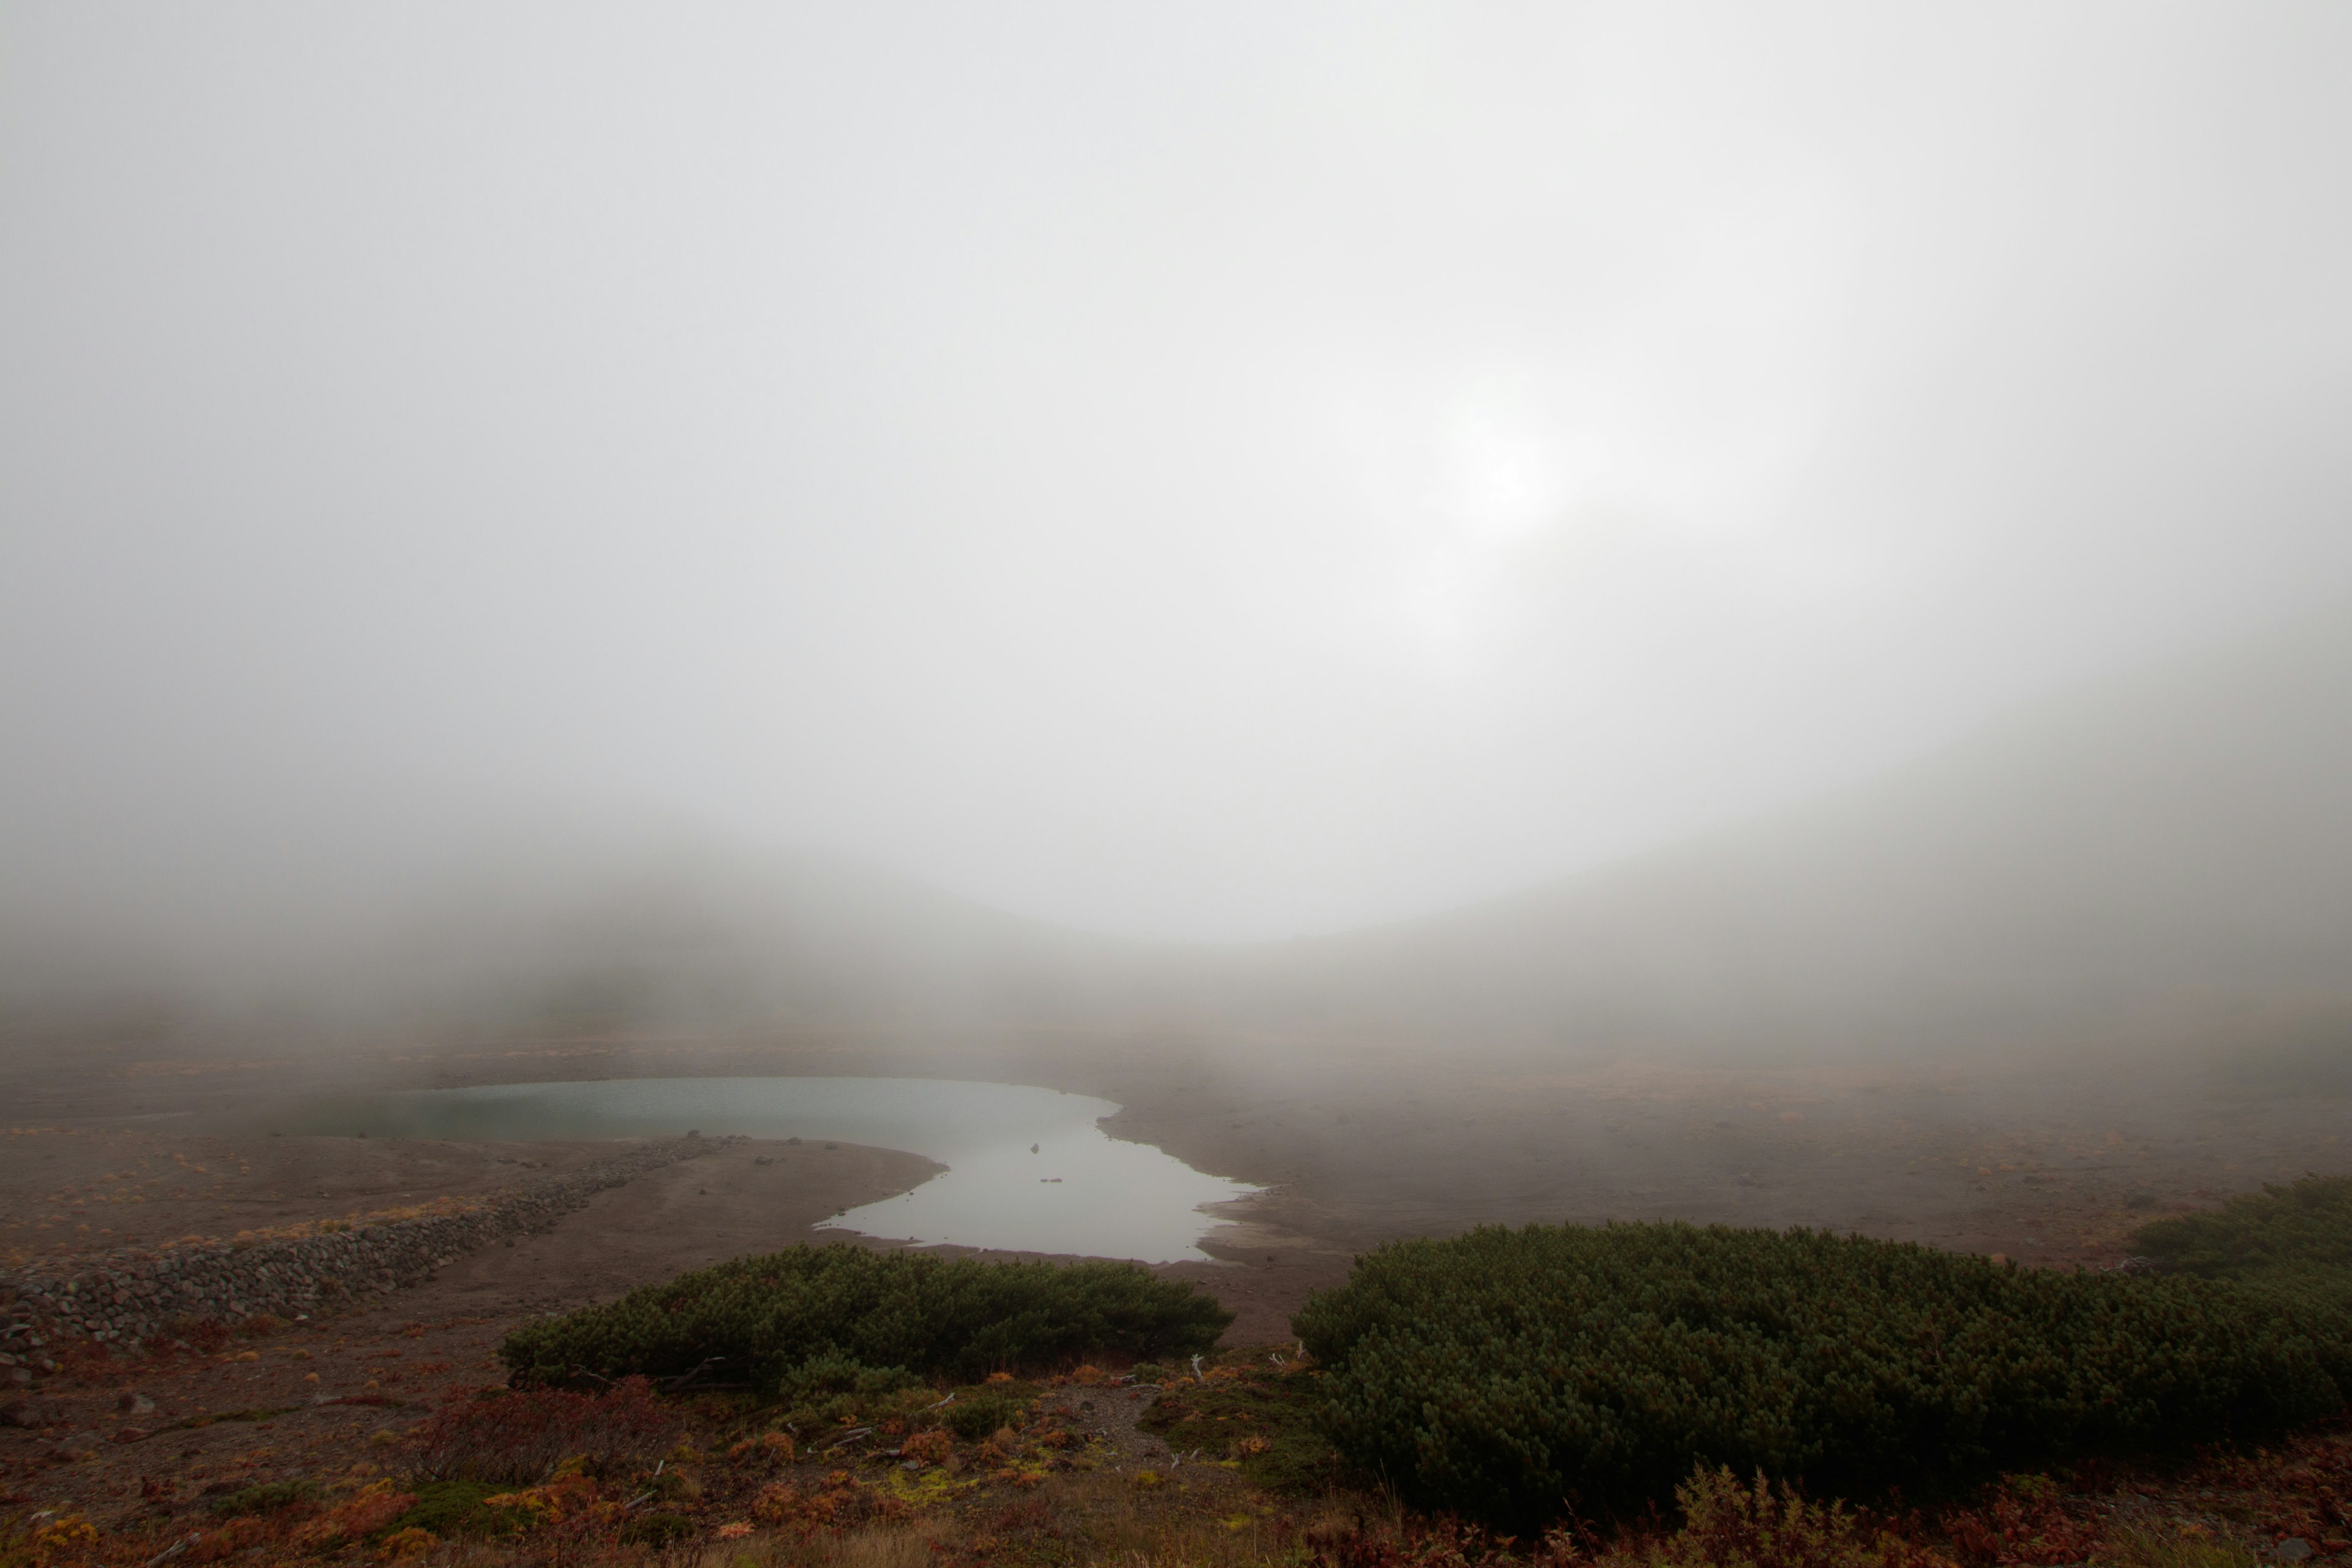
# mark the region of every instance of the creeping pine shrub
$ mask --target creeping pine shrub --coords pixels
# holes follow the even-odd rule
[[[960,1399],[942,1413],[945,1426],[958,1436],[971,1442],[982,1441],[1004,1426],[1018,1426],[1024,1412],[1024,1402],[998,1393],[978,1392]]]
[[[635,1515],[620,1531],[619,1539],[625,1543],[658,1548],[670,1546],[696,1533],[694,1521],[683,1514],[656,1510]]]
[[[319,1489],[314,1481],[297,1479],[257,1484],[222,1496],[211,1503],[211,1512],[221,1517],[267,1513],[318,1497]]]
[[[898,1366],[875,1368],[836,1352],[823,1352],[808,1359],[782,1375],[776,1392],[784,1404],[797,1405],[821,1405],[831,1396],[853,1395],[861,1400],[873,1400],[905,1389],[924,1386],[920,1378]]]
[[[509,1336],[499,1352],[519,1384],[564,1383],[581,1367],[602,1375],[677,1376],[716,1361],[720,1380],[782,1393],[786,1379],[851,1363],[863,1369],[900,1369],[918,1376],[974,1380],[991,1369],[1059,1362],[1083,1353],[1184,1354],[1206,1351],[1234,1317],[1212,1298],[1125,1262],[1006,1263],[873,1251],[838,1243],[740,1258],[631,1292],[613,1302],[526,1324]]]
[[[1662,1500],[1696,1464],[1799,1479],[1832,1494],[1860,1495],[1892,1484],[1945,1486],[2084,1452],[2139,1450],[2276,1427],[2340,1408],[2352,1384],[2352,1315],[2339,1306],[2200,1279],[2038,1272],[1911,1245],[1817,1234],[1645,1224],[1483,1228],[1450,1240],[1395,1243],[1362,1258],[1344,1286],[1316,1296],[1294,1322],[1308,1351],[1331,1371],[1328,1431],[1348,1459],[1392,1481],[1410,1500],[1517,1527],[1544,1521],[1570,1504],[1591,1514]]]
[[[667,1450],[674,1437],[675,1423],[644,1379],[627,1379],[604,1394],[590,1394],[554,1390],[496,1390],[447,1403],[413,1437],[415,1476],[424,1481],[461,1479],[518,1485],[540,1482],[560,1460],[579,1456],[595,1469],[617,1468]]]
[[[2288,1186],[2265,1185],[2261,1192],[2241,1195],[2216,1210],[2158,1220],[2143,1226],[2135,1236],[2135,1245],[2164,1267],[2205,1277],[2343,1292],[2352,1282],[2352,1177],[2306,1177]]]
[[[406,1508],[388,1521],[392,1530],[420,1528],[441,1539],[508,1533],[515,1528],[517,1521],[511,1513],[487,1506],[487,1500],[499,1493],[499,1483],[481,1480],[454,1479],[426,1482],[420,1487]]]

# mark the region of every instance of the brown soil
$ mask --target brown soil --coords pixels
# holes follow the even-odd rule
[[[181,1136],[103,1125],[9,1128],[0,1132],[0,1258],[9,1262],[165,1244],[184,1237],[262,1234],[321,1219],[394,1214],[445,1197],[472,1197],[536,1177],[571,1173],[612,1150],[595,1143],[477,1143],[309,1137]]]
[[[378,1458],[373,1434],[412,1425],[442,1387],[501,1381],[493,1351],[511,1322],[535,1312],[612,1297],[632,1286],[739,1255],[835,1237],[814,1227],[841,1208],[886,1197],[928,1179],[939,1167],[915,1155],[849,1146],[740,1142],[596,1194],[547,1233],[461,1257],[425,1282],[377,1305],[236,1344],[219,1355],[76,1362],[80,1375],[55,1381],[31,1397],[43,1428],[0,1427],[0,1461],[16,1489],[107,1521],[192,1498],[205,1486],[341,1471]],[[416,1171],[454,1168],[444,1145],[416,1144],[406,1148]],[[404,1170],[391,1140],[349,1141],[382,1144],[364,1157]],[[257,1176],[267,1137],[249,1141]],[[167,1496],[149,1497],[162,1477],[173,1479]],[[220,1212],[241,1215],[233,1194]]]

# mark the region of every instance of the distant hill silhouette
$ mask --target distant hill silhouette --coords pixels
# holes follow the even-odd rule
[[[1260,993],[1302,1016],[1346,1012],[1446,1030],[1504,1030],[1591,1043],[1676,1040],[1782,1046],[1961,1042],[2037,1035],[2056,1027],[2108,1029],[2178,1009],[2216,1017],[2277,1002],[2325,1011],[2352,999],[2352,616],[2334,615],[2231,648],[2044,702],[1864,786],[1589,873],[1424,920],[1299,944],[1267,957]]]
[[[1092,935],[1005,913],[855,861],[813,854],[754,853],[679,837],[616,847],[583,833],[446,863],[341,925],[269,983],[368,1016],[550,1031],[835,1021],[869,1026],[1098,1024],[1109,1034],[1150,1023],[1338,1038],[1366,1032],[1402,1043],[1481,1037],[1608,1051],[1936,1047],[2256,1025],[2331,1073],[2352,1047],[2352,616],[2339,615],[2042,703],[1864,786],[1529,890],[1416,921],[1328,937],[1256,945],[1185,946]],[[66,973],[46,959],[16,967],[37,977]]]

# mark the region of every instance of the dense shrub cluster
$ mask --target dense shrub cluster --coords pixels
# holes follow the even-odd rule
[[[2203,1279],[2037,1272],[1910,1245],[1817,1234],[1645,1225],[1484,1228],[1451,1240],[1396,1243],[1362,1258],[1346,1284],[1314,1299],[1295,1323],[1308,1350],[1331,1369],[1331,1435],[1349,1459],[1392,1480],[1412,1500],[1515,1525],[1541,1521],[1570,1502],[1587,1511],[1629,1508],[1664,1496],[1698,1464],[1766,1472],[1850,1496],[1894,1484],[1955,1482],[2080,1451],[2146,1448],[2283,1425],[2341,1408],[2352,1382],[2352,1319],[2335,1300],[2281,1296]]]
[[[2261,1192],[2242,1195],[2216,1210],[2156,1221],[2139,1229],[2135,1245],[2166,1267],[2210,1278],[2302,1284],[2323,1282],[2340,1289],[2352,1282],[2352,1177],[2307,1177],[2289,1186],[2266,1185]]]
[[[982,1442],[1002,1428],[1019,1424],[1025,1413],[1025,1402],[1000,1392],[984,1390],[963,1397],[944,1412],[945,1427],[967,1442]]]
[[[1045,1364],[1087,1353],[1181,1354],[1207,1350],[1233,1317],[1213,1299],[1128,1263],[997,1263],[835,1245],[737,1259],[631,1292],[611,1303],[528,1324],[509,1336],[499,1352],[517,1382],[526,1384],[565,1382],[583,1368],[599,1375],[678,1376],[714,1361],[724,1381],[786,1394],[817,1378],[834,1381],[856,1367],[972,1380],[992,1370]]]

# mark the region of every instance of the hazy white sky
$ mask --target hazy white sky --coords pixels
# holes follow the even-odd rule
[[[2032,694],[2352,593],[2352,9],[2338,5],[1797,6],[111,5],[0,4],[0,872],[23,889],[135,886],[193,845],[406,846],[478,813],[682,821],[728,837],[847,849],[1005,907],[1124,931],[1250,937],[1372,921],[1521,885],[1857,776]]]

